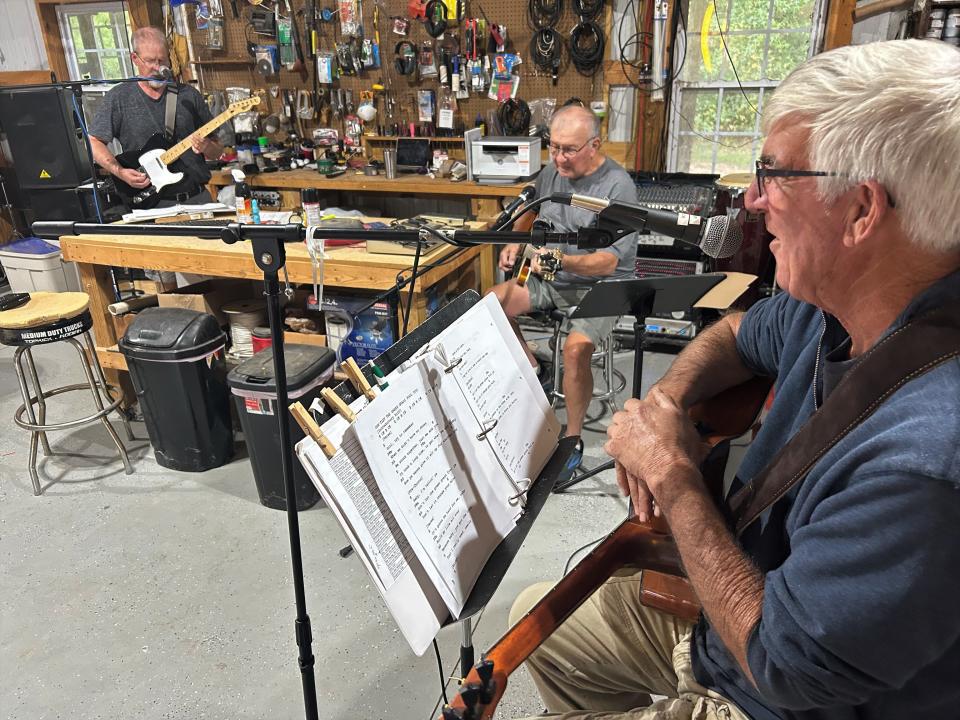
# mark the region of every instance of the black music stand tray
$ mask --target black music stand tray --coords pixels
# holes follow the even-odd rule
[[[565,466],[577,442],[577,438],[562,438],[552,456],[528,492],[524,512],[516,526],[499,544],[486,563],[469,596],[459,619],[448,618],[444,626],[460,621],[465,625],[461,647],[461,676],[465,677],[474,664],[474,650],[472,645],[470,624],[472,616],[480,612],[490,600],[499,586],[547,499],[557,483],[569,482],[572,471]],[[376,358],[373,362],[387,374],[402,364],[481,299],[479,294],[469,289],[436,312]],[[350,382],[343,382],[333,388],[334,392],[349,404],[359,395]],[[371,385],[376,385],[376,379],[369,365],[362,365],[361,370]],[[333,411],[327,408],[320,415],[320,425],[332,416]]]
[[[688,310],[711,289],[725,278],[723,273],[679,276],[669,276],[639,279],[610,280],[598,283],[585,294],[570,318],[604,317],[630,315],[634,317],[634,355],[632,397],[640,397],[642,385],[643,349],[646,333],[645,318],[652,314]],[[612,459],[582,474],[556,482],[553,492],[560,493],[566,491],[580,482],[613,467]]]

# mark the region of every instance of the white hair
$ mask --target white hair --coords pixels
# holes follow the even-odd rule
[[[152,42],[166,47],[166,36],[162,30],[153,26],[146,26],[136,29],[131,37],[131,50],[139,54],[142,44]]]
[[[840,48],[818,55],[796,69],[780,84],[763,111],[763,133],[784,120],[809,127],[809,161],[812,169],[837,172],[839,176],[820,178],[819,190],[828,202],[856,184],[873,178],[884,186],[894,201],[904,229],[916,244],[931,250],[947,251],[960,248],[960,215],[957,211],[957,199],[960,194],[960,50],[938,40],[894,40]]]
[[[565,105],[557,110],[552,114],[550,121],[551,129],[557,122],[578,122],[584,124],[590,132],[591,137],[601,137],[601,120],[591,109],[578,105]]]

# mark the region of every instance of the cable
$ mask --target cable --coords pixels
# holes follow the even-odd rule
[[[434,648],[437,661],[441,685],[441,693],[445,704],[450,704],[446,693],[445,684],[446,686],[441,657],[438,644],[435,637],[433,640],[433,648]]]
[[[538,68],[551,73],[555,85],[557,82],[563,56],[563,44],[561,35],[552,26],[535,31],[530,42],[530,57]]]
[[[404,311],[403,324],[401,333],[401,337],[406,336],[408,328],[409,318],[412,306],[415,286],[415,281],[418,275],[417,271],[422,252],[423,242],[418,240],[416,247],[409,286],[407,301],[406,307]]]
[[[504,136],[526,136],[529,132],[531,114],[528,104],[522,99],[509,98],[502,103],[497,110],[497,120]]]
[[[590,20],[585,20],[577,24],[570,32],[568,50],[572,62],[579,73],[586,76],[592,76],[601,68],[604,54],[605,38],[603,31],[598,24]]]
[[[604,0],[572,0],[572,5],[574,13],[582,20],[591,20],[596,18],[602,12],[604,5]]]
[[[575,556],[584,550],[602,541],[607,536],[605,535],[587,543],[573,551],[569,557],[564,567],[563,577],[567,575],[569,571],[570,565]]]
[[[71,93],[72,100],[75,114],[88,147],[90,149],[90,140],[88,131],[81,112],[77,102],[76,93]],[[99,223],[103,224],[103,218],[99,202],[96,172],[96,167],[91,168],[92,191],[96,213]]]
[[[556,26],[560,19],[563,13],[563,0],[552,0],[552,2],[541,0],[528,0],[528,10],[530,22],[534,30],[542,30]]]
[[[729,51],[721,25],[718,13],[714,13],[715,18],[722,44],[726,55],[730,63],[732,68],[742,95],[755,114],[759,114],[757,108],[752,104],[747,96],[733,59]]]

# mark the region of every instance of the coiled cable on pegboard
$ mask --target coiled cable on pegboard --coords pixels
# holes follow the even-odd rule
[[[604,0],[572,0],[572,4],[573,12],[582,20],[592,20],[599,16],[604,6]]]
[[[531,114],[528,104],[522,99],[509,98],[500,105],[497,111],[497,120],[503,135],[508,136],[526,136],[529,132]]]
[[[581,75],[592,76],[597,72],[602,65],[604,55],[605,41],[604,33],[597,23],[587,20],[579,23],[570,31],[568,50],[572,62]]]
[[[536,66],[552,75],[553,84],[557,84],[562,61],[563,41],[559,33],[553,28],[544,28],[534,32],[530,44],[530,57]]]
[[[531,23],[534,29],[539,30],[556,26],[563,13],[563,0],[528,0],[528,11]]]

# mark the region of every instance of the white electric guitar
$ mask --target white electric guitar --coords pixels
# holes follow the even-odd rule
[[[226,121],[257,106],[262,101],[258,95],[231,104],[226,110],[172,146],[163,133],[154,134],[140,149],[122,153],[116,158],[122,167],[137,170],[147,175],[151,184],[144,188],[136,188],[114,176],[113,181],[117,191],[132,208],[151,209],[162,199],[172,199],[179,193],[192,189],[195,183],[185,179],[185,173],[178,171],[171,171],[170,166],[186,152],[192,149],[192,138],[197,137],[206,137]]]

